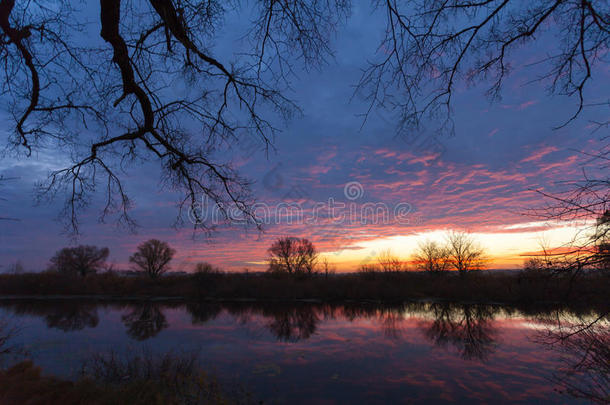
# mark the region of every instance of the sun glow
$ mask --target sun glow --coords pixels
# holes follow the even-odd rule
[[[489,261],[488,267],[495,269],[510,269],[521,268],[523,262],[534,253],[541,250],[541,243],[553,248],[569,245],[578,234],[582,237],[584,231],[583,224],[569,223],[555,224],[551,225],[546,223],[531,222],[507,226],[494,232],[472,232],[471,234],[488,253]],[[420,241],[430,240],[444,242],[448,231],[444,229],[382,238],[354,243],[342,249],[323,253],[324,256],[334,263],[340,271],[354,271],[360,264],[374,263],[378,254],[383,251],[389,249],[403,261],[408,262]],[[536,229],[531,231],[517,231],[520,229]],[[547,229],[543,231],[538,230],[544,225]]]

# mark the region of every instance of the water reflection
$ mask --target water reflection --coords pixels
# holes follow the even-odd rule
[[[432,303],[429,308],[434,319],[430,321],[425,321],[420,324],[425,337],[439,347],[453,346],[460,354],[463,359],[470,360],[486,360],[496,347],[497,331],[494,326],[493,317],[499,311],[499,307],[484,305],[475,305],[440,303]]]
[[[61,330],[65,332],[76,331],[86,328],[96,328],[99,322],[99,318],[96,304],[70,300],[72,301],[60,301],[54,302],[50,306],[48,302],[21,302],[15,303],[12,307],[14,312],[19,315],[25,315],[42,317],[48,328],[52,328]]]
[[[214,320],[221,312],[223,308],[220,304],[216,303],[187,303],[186,308],[187,312],[191,314],[191,321],[193,325],[202,325],[209,321]]]
[[[610,316],[607,312],[592,320],[586,321],[581,320],[567,325],[562,323],[560,313],[556,317],[557,321],[538,333],[535,338],[537,342],[556,352],[560,353],[561,359],[561,365],[551,379],[565,393],[576,398],[582,398],[595,403],[604,404],[610,403]]]
[[[275,378],[292,387],[300,374],[306,373],[331,396],[364,390],[363,380],[375,386],[357,395],[375,392],[394,392],[386,398],[398,399],[406,395],[420,395],[418,402],[433,401],[438,388],[460,393],[457,402],[475,398],[493,399],[498,387],[504,387],[506,403],[517,390],[530,402],[544,401],[547,395],[554,395],[553,386],[568,396],[606,404],[610,390],[610,319],[599,311],[517,309],[500,306],[439,303],[407,303],[392,305],[373,303],[330,304],[326,303],[196,303],[174,304],[151,302],[130,303],[60,302],[0,302],[1,307],[17,315],[35,316],[44,322],[35,335],[44,344],[44,327],[74,334],[66,334],[67,347],[80,329],[116,325],[119,333],[97,334],[88,332],[87,339],[112,340],[118,347],[135,345],[134,340],[168,348],[185,347],[190,343],[202,348],[212,367],[223,367],[228,375],[250,376],[263,386],[277,386],[264,378]],[[55,333],[45,350],[52,352],[60,340]],[[335,392],[335,384],[344,384],[344,392]],[[260,368],[272,368],[274,373],[259,373]],[[165,328],[172,328],[172,334],[160,334]],[[478,397],[480,390],[486,390],[486,396]],[[438,347],[448,351],[429,350]],[[550,377],[554,384],[546,384]],[[539,388],[547,391],[539,395]],[[274,341],[283,343],[276,347]]]
[[[153,303],[146,303],[132,306],[131,311],[121,317],[122,323],[126,326],[128,335],[135,340],[142,341],[151,338],[155,336],[169,325],[161,309],[161,305]]]
[[[325,315],[328,306],[324,305],[272,304],[274,303],[250,304],[236,304],[226,304],[226,311],[231,315],[241,324],[247,324],[252,322],[254,318],[263,318],[263,325],[278,341],[294,343],[303,340],[309,339],[315,332],[320,321],[325,318],[328,319],[328,314]],[[191,312],[194,319],[195,315]]]
[[[262,312],[264,316],[270,319],[267,324],[270,331],[276,336],[278,340],[286,342],[295,342],[304,339],[310,338],[316,331],[317,325],[320,320],[314,308],[310,307],[294,307],[290,308],[277,308],[273,309],[269,308]]]

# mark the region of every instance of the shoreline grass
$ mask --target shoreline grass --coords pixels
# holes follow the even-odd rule
[[[610,289],[610,275],[606,273],[585,274],[573,279],[567,275],[554,275],[541,272],[531,273],[511,273],[473,272],[465,277],[460,277],[456,274],[433,274],[414,272],[364,274],[360,273],[339,274],[328,277],[317,275],[302,278],[264,273],[204,273],[169,275],[154,279],[143,276],[124,276],[109,272],[78,277],[46,272],[42,273],[10,274],[0,275],[0,296],[30,299],[50,297],[84,297],[114,299],[146,299],[223,300],[296,301],[303,300],[336,301],[357,300],[396,301],[430,299],[457,301],[516,303],[530,303],[561,302],[575,300],[584,303],[607,303],[607,294]]]

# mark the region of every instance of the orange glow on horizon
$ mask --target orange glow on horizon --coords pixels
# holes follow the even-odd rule
[[[553,249],[560,249],[569,245],[576,235],[586,235],[585,224],[579,223],[544,224],[536,222],[501,226],[494,229],[485,229],[471,232],[472,237],[487,251],[487,269],[521,269],[524,261],[540,253],[542,243]],[[360,265],[377,263],[377,255],[388,249],[409,267],[412,267],[412,257],[420,241],[433,240],[440,242],[444,241],[449,228],[444,229],[430,230],[422,229],[409,234],[376,237],[374,233],[366,233],[357,228],[352,235],[358,235],[339,248],[333,247],[331,243],[316,240],[315,236],[304,235],[312,240],[318,249],[322,258],[327,258],[337,272],[354,272]],[[200,244],[186,237],[170,242],[178,251],[172,267],[176,271],[192,271],[197,262],[207,261],[223,270],[233,272],[248,271],[265,271],[267,266],[267,248],[279,235],[266,234],[258,240],[244,236],[227,243]]]

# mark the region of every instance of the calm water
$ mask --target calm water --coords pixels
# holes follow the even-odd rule
[[[608,364],[589,365],[575,373],[569,374],[580,358],[579,347],[554,341],[558,319],[564,326],[596,318],[596,313],[579,314],[557,311],[523,313],[517,310],[496,306],[419,303],[388,307],[371,304],[335,305],[309,304],[294,305],[276,304],[102,304],[74,301],[35,302],[3,302],[0,306],[3,318],[18,326],[20,331],[14,339],[46,373],[73,377],[87,358],[96,353],[147,351],[157,353],[198,353],[204,367],[215,374],[226,387],[239,386],[264,403],[500,403],[583,403],[566,392],[566,382],[584,393],[590,391],[597,395],[608,391]],[[609,342],[607,320],[586,332],[607,348]]]

